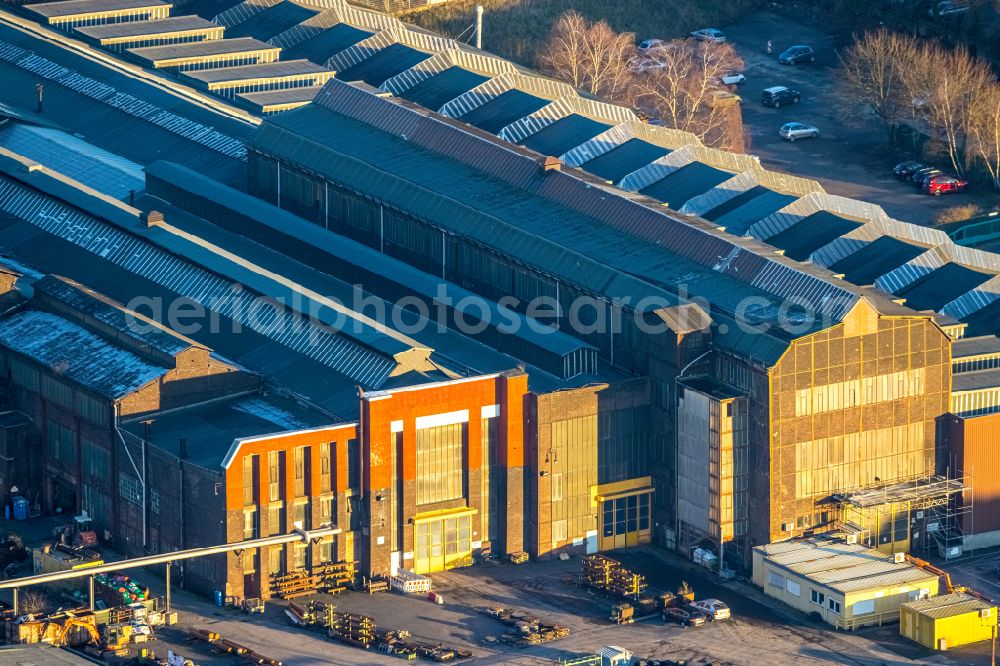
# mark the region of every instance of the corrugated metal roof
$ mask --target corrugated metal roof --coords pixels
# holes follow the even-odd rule
[[[332,426],[333,418],[278,396],[259,394],[174,410],[151,417],[152,423],[147,427],[143,421],[123,422],[122,429],[152,445],[176,455],[179,453],[179,442],[182,438],[188,442],[185,461],[207,469],[219,469],[234,440]]]
[[[796,195],[783,194],[761,186],[757,186],[731,199],[701,215],[701,216],[712,221],[729,233],[736,235],[744,235],[754,223],[776,212],[797,199]]]
[[[580,241],[596,234],[605,236],[596,256],[615,255],[619,244],[630,256],[647,250],[638,250],[632,239],[637,236],[661,249],[649,253],[653,273],[669,265],[672,276],[659,282],[674,285],[691,280],[692,268],[702,282],[732,278],[776,296],[779,301],[794,295],[808,300],[837,320],[856,303],[858,296],[823,270],[772,254],[772,249],[757,241],[722,235],[708,223],[674,215],[644,199],[605,186],[575,173],[554,171],[539,179],[538,156],[505,144],[488,135],[470,131],[459,123],[410,109],[395,100],[379,97],[334,79],[317,99],[317,104],[401,139],[404,145],[454,160],[437,164],[442,169],[464,169],[470,172],[458,177],[452,174],[441,179],[449,187],[456,182],[471,190],[457,193],[452,200],[481,200],[480,181],[506,184],[511,203],[523,200],[531,203],[530,212],[512,219],[518,221],[540,219],[533,227],[549,234],[553,225],[543,224],[539,206],[562,206],[558,227],[565,227],[566,208],[572,216],[599,221],[602,225],[585,224],[566,247],[579,247]],[[363,159],[384,175],[383,162],[396,157],[400,150],[394,144],[388,158],[361,153]],[[732,289],[715,293],[713,303],[728,303]],[[631,271],[638,271],[634,256],[621,264]],[[685,257],[693,262],[687,271],[677,258]],[[427,159],[427,152],[410,155],[417,162]],[[484,200],[479,205],[493,211],[492,201]],[[426,176],[424,168],[416,167],[418,180]],[[663,250],[673,254],[671,262],[664,262]],[[317,170],[322,172],[329,160],[322,160]],[[276,154],[283,153],[281,146],[275,146]],[[615,239],[616,230],[626,235]],[[681,150],[662,159],[669,160]]]
[[[967,334],[972,335],[1000,335],[1000,298],[991,304],[967,316],[963,320],[967,325]]]
[[[425,79],[402,92],[400,96],[422,106],[436,111],[451,100],[486,81],[490,77],[458,67],[452,66],[433,76]]]
[[[241,181],[246,177],[240,160],[245,159],[245,147],[241,139],[250,133],[252,125],[220,114],[204,106],[168,92],[136,78],[105,67],[101,63],[50,43],[31,38],[25,33],[0,25],[0,78],[6,84],[0,88],[0,100],[16,108],[33,109],[37,103],[35,85],[40,81],[46,83],[44,116],[94,145],[144,165],[169,154],[174,160],[228,182]]]
[[[135,9],[172,7],[171,3],[160,0],[63,0],[55,2],[48,2],[23,5],[25,9],[46,17],[64,17],[85,14],[101,13]]]
[[[234,284],[180,257],[195,253],[198,249],[190,245],[176,248],[176,254],[165,251],[136,236],[131,235],[3,177],[0,181],[0,208],[56,236],[72,242],[133,272],[237,321],[243,326],[320,362],[368,387],[378,387],[397,365],[393,359],[361,346],[324,325],[312,322],[280,304],[263,302],[247,289],[233,290]],[[206,265],[212,265],[215,270],[223,270],[226,264],[219,256],[205,257]],[[242,285],[252,284],[254,275],[244,270]]]
[[[969,613],[978,613],[982,610],[997,608],[996,606],[963,592],[957,592],[921,599],[903,604],[903,608],[909,609],[926,617],[937,619],[952,617]]]
[[[283,51],[284,57],[297,58],[306,58],[315,63],[323,65],[334,55],[355,44],[371,37],[375,32],[360,29],[346,24],[340,23],[324,30],[315,35],[297,43]]]
[[[347,81],[362,81],[376,87],[381,85],[389,78],[429,58],[431,54],[400,44],[391,44],[374,55],[360,62],[337,73],[338,78]]]
[[[765,247],[751,240],[733,241],[705,227],[696,226],[566,172],[549,172],[542,178],[536,159],[469,133],[436,118],[332,80],[314,105],[274,117],[258,134],[257,144],[262,150],[303,166],[391,205],[403,207],[431,223],[476,239],[598,294],[623,270],[673,290],[685,289],[709,299],[714,307],[734,309],[748,293],[756,293],[772,306],[761,310],[761,317],[776,317],[782,299],[774,291],[812,298],[822,309],[832,305],[832,316],[839,317],[858,297],[779,258],[771,259]],[[587,254],[609,263],[605,267],[588,258]],[[653,242],[636,244],[636,236]]]
[[[51,313],[38,311],[19,312],[0,321],[0,343],[19,354],[26,356],[72,381],[112,400],[123,397],[167,374],[168,369],[148,362],[126,350],[115,346],[81,327]]]
[[[333,76],[331,71],[304,58],[299,60],[287,60],[238,66],[191,70],[182,72],[182,76],[207,84],[227,82],[250,81],[257,79],[290,77],[306,75],[314,75]]]
[[[1000,368],[992,368],[988,369],[953,373],[952,378],[952,392],[965,391],[976,391],[980,390],[1000,388]]]
[[[549,103],[549,100],[516,89],[512,89],[505,92],[466,113],[459,118],[463,121],[492,134],[498,134],[503,128],[521,118],[537,111]]]
[[[286,1],[272,6],[237,24],[228,26],[226,30],[226,38],[245,37],[252,37],[259,40],[266,41],[286,30],[314,16],[323,10],[318,7],[308,6],[294,2]]]
[[[237,333],[230,328],[228,320],[211,311],[206,311],[204,315],[193,320],[197,330],[191,334],[200,343],[236,361],[242,366],[267,376],[270,384],[300,395],[343,419],[357,418],[356,381],[337,372],[327,366],[245,327]],[[3,235],[5,252],[42,272],[58,272],[80,281],[120,302],[129,302],[138,297],[166,303],[190,303],[196,312],[199,308],[188,299],[122,267],[69,242],[55,237],[30,224],[3,214],[0,218],[0,231]]]
[[[674,171],[667,176],[643,188],[640,192],[657,200],[674,209],[678,209],[690,199],[707,191],[734,176],[733,173],[721,170],[699,162],[691,162]]]
[[[268,112],[269,107],[279,107],[285,105],[299,105],[311,102],[322,89],[322,84],[312,86],[302,86],[257,92],[243,93],[238,94],[237,97],[245,101],[254,108],[257,112],[264,113]]]
[[[220,26],[199,16],[191,15],[183,15],[161,19],[142,21],[130,21],[87,26],[74,27],[75,31],[95,40],[162,35],[168,33],[176,33],[211,30],[219,30]]]
[[[90,317],[164,355],[172,357],[196,345],[193,341],[183,337],[170,330],[147,324],[141,320],[135,318],[122,307],[109,302],[97,294],[76,283],[53,275],[49,275],[33,283],[32,288],[36,294],[44,294],[49,298],[68,307],[75,313]]]
[[[937,581],[937,576],[923,570],[908,562],[895,563],[892,555],[857,544],[848,544],[841,538],[822,535],[779,542],[754,548],[770,562],[832,589],[846,593],[868,589],[875,590],[926,581]]]
[[[962,295],[974,289],[991,278],[991,274],[979,271],[954,263],[948,263],[924,275],[898,291],[896,295],[906,299],[906,305],[917,310],[938,310]]]
[[[611,125],[593,120],[578,114],[572,114],[561,118],[519,142],[522,145],[541,154],[559,157],[572,148],[609,129]]]
[[[580,165],[581,168],[615,184],[627,175],[655,160],[669,154],[672,150],[634,138]]]
[[[242,53],[250,53],[262,51],[280,51],[280,49],[257,39],[245,37],[241,38],[214,40],[209,40],[154,46],[132,48],[126,50],[136,57],[147,62],[154,63],[176,59],[206,57],[218,55]]]
[[[8,123],[0,127],[0,146],[17,153],[66,175],[96,190],[122,200],[129,197],[130,192],[137,193],[145,189],[144,174],[140,165],[96,147],[77,137],[59,130],[18,123]]]
[[[521,338],[524,342],[563,356],[582,349],[593,349],[589,344],[563,332],[539,328],[536,321],[530,325],[526,317],[510,311],[502,312],[495,302],[479,297],[461,287],[424,272],[348,238],[331,234],[311,223],[244,193],[198,177],[196,173],[173,164],[162,162],[151,166],[148,171],[152,177],[176,184],[184,189],[242,212],[264,225],[293,235],[330,254],[331,260],[346,264],[355,264],[391,280],[407,286],[409,290],[428,299],[438,298],[463,310],[461,303],[477,303],[467,309],[469,322],[475,318],[477,308],[484,307],[492,311],[488,321],[496,323],[507,321],[519,322],[508,334]],[[341,283],[338,293],[333,286],[334,280],[329,280],[320,291],[325,294],[347,302],[351,298],[352,286]],[[303,276],[302,283],[309,287],[310,281]],[[446,355],[448,350],[445,345],[438,345]],[[428,323],[428,332],[436,327]]]
[[[911,243],[889,236],[882,236],[832,265],[830,269],[834,272],[844,274],[846,280],[854,284],[863,285],[871,285],[880,277],[896,269],[926,251],[927,247]]]
[[[813,252],[826,245],[835,239],[864,224],[864,223],[839,216],[827,211],[818,211],[776,234],[765,239],[768,244],[785,251],[785,256],[798,261],[807,261]]]
[[[952,344],[952,358],[956,360],[967,357],[986,355],[1000,354],[1000,337],[993,335],[985,336],[965,337],[954,340]]]

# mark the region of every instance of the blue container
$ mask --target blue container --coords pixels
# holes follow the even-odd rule
[[[218,607],[222,608],[224,605],[224,599],[223,592],[217,589],[214,594],[215,599],[215,603]]]
[[[29,503],[28,499],[22,496],[14,497],[13,506],[13,516],[15,520],[26,520],[29,516]]]

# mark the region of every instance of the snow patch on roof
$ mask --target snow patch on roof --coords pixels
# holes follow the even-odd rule
[[[243,401],[233,406],[234,410],[252,415],[289,430],[304,430],[312,428],[312,425],[305,423],[289,412],[266,400],[258,398]]]
[[[167,368],[154,365],[125,350],[115,346],[75,324],[48,312],[25,311],[0,321],[0,344],[28,357],[73,381],[111,399],[121,398],[168,373]]]

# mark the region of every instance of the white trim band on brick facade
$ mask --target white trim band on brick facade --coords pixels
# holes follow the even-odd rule
[[[465,423],[469,421],[469,409],[427,416],[416,417],[416,429],[418,430],[461,423]]]

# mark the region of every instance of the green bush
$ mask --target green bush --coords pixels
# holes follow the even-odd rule
[[[590,20],[606,20],[615,31],[636,33],[637,39],[681,37],[698,28],[725,25],[737,20],[749,11],[763,4],[761,0],[622,0],[611,4],[605,0],[479,0],[485,8],[483,38],[484,49],[528,66],[535,66],[539,52],[548,38],[552,26],[559,15],[568,10],[576,10]],[[458,0],[443,5],[409,14],[403,18],[433,31],[472,42],[475,0]]]

